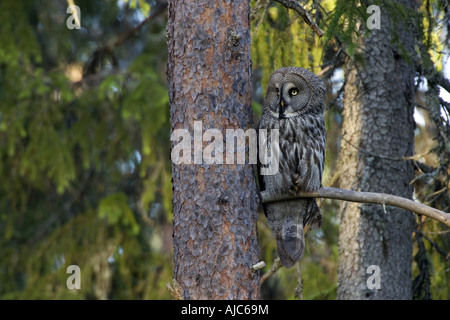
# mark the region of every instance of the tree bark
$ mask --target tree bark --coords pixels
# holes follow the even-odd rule
[[[360,191],[382,192],[412,199],[413,189],[410,183],[414,176],[412,161],[395,161],[387,158],[399,159],[413,155],[414,149],[414,65],[406,61],[405,55],[414,53],[414,25],[406,22],[390,18],[390,12],[381,7],[381,29],[374,29],[361,42],[361,50],[366,62],[361,65],[350,64],[346,71],[346,82],[344,94],[344,114],[340,158],[340,183],[342,188]],[[338,289],[338,299],[412,299],[412,234],[415,224],[413,214],[402,209],[386,206],[386,211],[379,205],[342,202],[341,207],[341,220],[339,246]],[[368,268],[372,265],[379,266],[381,289],[370,288],[367,282],[372,273]],[[416,1],[398,0],[397,3],[415,11]]]
[[[225,138],[225,129],[252,129],[250,39],[249,1],[171,0],[169,4],[169,18],[167,30],[169,56],[168,71],[170,98],[170,114],[171,130],[186,129],[191,135],[192,164],[172,164],[173,184],[174,276],[180,287],[184,299],[260,299],[260,274],[251,270],[252,265],[259,261],[256,227],[258,199],[255,177],[250,164],[225,164],[225,151],[223,155],[224,164],[206,164],[203,158],[202,164],[194,164],[194,153],[200,151],[194,147],[201,137],[194,137],[194,121],[202,121],[202,133],[213,128],[220,130]],[[203,150],[210,142],[200,144]],[[172,148],[179,142],[173,140]]]

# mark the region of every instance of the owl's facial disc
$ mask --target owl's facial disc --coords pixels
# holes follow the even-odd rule
[[[286,112],[290,102],[291,102],[291,97],[296,95],[298,94],[298,90],[293,83],[287,83],[282,86],[281,90],[280,91],[277,87],[277,94],[279,98],[278,103],[278,118],[281,119],[286,118]]]
[[[297,116],[303,109],[308,104],[310,95],[308,86],[302,79],[298,79],[294,82],[286,82],[282,87],[280,91],[280,97],[278,106],[279,116],[280,119],[284,118],[288,118],[293,116]]]

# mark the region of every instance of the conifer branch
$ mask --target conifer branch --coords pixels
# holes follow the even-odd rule
[[[276,0],[274,1],[278,2],[288,9],[292,9],[298,13],[303,19],[313,30],[320,38],[324,35],[324,32],[317,24],[312,18],[309,14],[297,1],[291,0]]]
[[[140,30],[153,19],[157,16],[163,13],[167,8],[167,1],[163,0],[161,1],[157,1],[153,7],[148,17],[147,17],[136,26],[120,34],[114,38],[108,41],[103,45],[95,50],[85,66],[84,76],[91,75],[97,73],[95,70],[105,57],[111,57],[115,67],[117,63],[114,53],[115,50],[119,47],[125,42],[137,34],[139,30]]]
[[[298,198],[324,198],[342,200],[353,202],[366,203],[370,203],[393,206],[405,209],[418,214],[423,215],[438,221],[450,227],[450,214],[406,198],[383,193],[365,192],[359,192],[337,188],[325,187],[321,187],[320,189],[314,192],[304,192],[300,193],[296,196],[287,194],[284,195],[270,196],[265,192],[261,192],[262,203],[267,203],[290,200]]]
[[[171,296],[176,300],[184,300],[182,293],[182,291],[180,286],[176,280],[177,279],[172,279],[172,284],[170,283],[165,283],[165,285]]]

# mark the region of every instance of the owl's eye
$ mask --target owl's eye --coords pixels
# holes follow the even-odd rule
[[[293,88],[289,90],[289,94],[292,96],[296,96],[298,94],[298,90],[297,88]]]
[[[276,88],[276,92],[277,96],[280,96],[280,92],[279,88]]]

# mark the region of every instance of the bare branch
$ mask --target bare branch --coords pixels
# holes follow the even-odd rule
[[[282,267],[282,264],[279,258],[276,258],[270,270],[265,273],[261,278],[261,284],[265,282],[266,281]]]
[[[297,281],[298,283],[296,288],[295,289],[294,297],[298,297],[299,300],[303,300],[303,282],[301,269],[300,264],[301,263],[297,263]]]
[[[438,170],[435,168],[425,164],[425,163],[418,161],[414,161],[413,163],[416,170],[421,172],[422,173],[431,173]]]
[[[324,35],[324,31],[320,29],[320,28],[305,9],[296,1],[292,0],[276,0],[274,1],[278,2],[287,8],[295,10],[303,19],[313,30],[320,38]]]
[[[261,192],[262,203],[267,203],[290,200],[297,198],[324,198],[342,200],[353,202],[366,203],[370,203],[393,206],[405,209],[418,214],[423,215],[438,221],[450,227],[450,214],[403,197],[396,196],[382,193],[366,192],[359,192],[336,188],[326,187],[322,187],[318,191],[312,192],[305,192],[299,193],[297,196],[285,194],[287,195],[268,196],[265,192]]]
[[[252,271],[256,272],[257,271],[265,267],[266,267],[266,265],[264,261],[261,261],[257,263],[251,267]]]
[[[356,149],[369,156],[370,156],[381,159],[393,161],[401,161],[416,160],[421,158],[426,155],[430,154],[432,152],[431,150],[421,154],[418,154],[406,157],[405,156],[395,157],[386,156],[377,154],[364,149],[354,145],[348,140],[342,136],[341,139],[352,147]]]
[[[437,83],[444,89],[448,92],[450,93],[450,82],[447,78],[446,79],[442,73],[436,70],[433,70],[437,73],[435,75],[437,78]]]
[[[418,231],[415,232],[419,235],[418,236],[422,237],[428,241],[431,245],[431,246],[435,248],[436,251],[447,260],[449,259],[450,252],[445,252],[437,243],[433,241],[427,236],[422,232]]]

